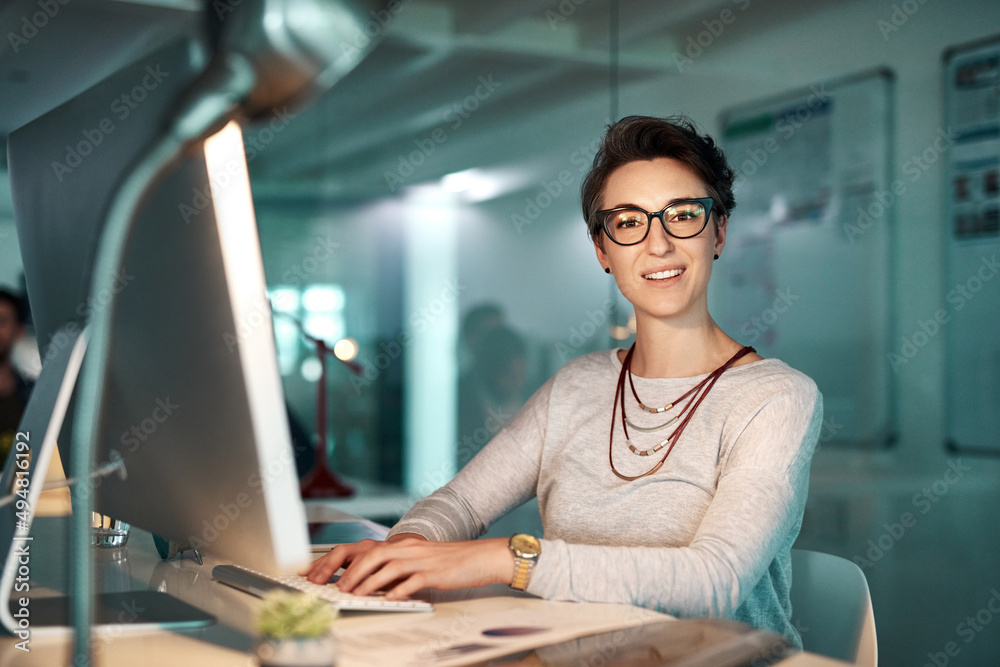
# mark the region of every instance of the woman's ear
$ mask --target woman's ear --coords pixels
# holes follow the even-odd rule
[[[716,231],[716,238],[714,248],[715,255],[720,256],[725,245],[728,217],[726,216],[721,216],[717,218]]]
[[[610,264],[606,254],[603,249],[599,241],[595,240],[594,242],[594,246],[597,257],[602,267],[606,273],[610,273]]]

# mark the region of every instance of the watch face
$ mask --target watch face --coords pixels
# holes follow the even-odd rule
[[[530,557],[537,556],[540,552],[540,545],[537,539],[531,535],[521,534],[517,534],[512,537],[509,542],[510,546],[518,555]]]

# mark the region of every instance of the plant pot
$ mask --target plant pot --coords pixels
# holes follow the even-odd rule
[[[290,638],[278,639],[271,637],[261,637],[254,643],[254,653],[262,667],[331,667],[336,665],[338,642],[332,634],[321,637],[307,638]]]

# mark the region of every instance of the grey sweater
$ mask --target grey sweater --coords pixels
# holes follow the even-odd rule
[[[588,354],[569,362],[535,394],[517,415],[452,481],[415,505],[390,532],[414,532],[436,541],[471,540],[483,534],[492,521],[537,494],[544,528],[542,552],[527,591],[546,599],[630,603],[684,617],[711,616],[731,618],[781,633],[801,646],[799,634],[790,622],[791,548],[800,528],[807,493],[809,466],[822,423],[822,397],[810,378],[773,358],[734,367],[723,374],[690,421],[662,468],[652,475],[627,483],[610,472],[608,446],[612,404],[621,365],[615,350]],[[633,377],[639,398],[648,406],[665,405],[693,387],[702,377],[655,379]],[[662,458],[662,451],[642,458],[628,450],[618,417],[612,452],[616,469],[626,475],[642,474]],[[641,412],[629,390],[626,399],[628,419],[642,427],[663,424],[665,416]],[[648,434],[629,429],[630,440],[641,450],[651,447],[672,433],[674,427]]]

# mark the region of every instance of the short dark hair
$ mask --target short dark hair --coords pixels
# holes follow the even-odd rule
[[[727,162],[723,152],[709,135],[701,133],[691,120],[683,116],[660,118],[644,116],[628,116],[610,125],[595,156],[592,168],[583,181],[581,194],[583,214],[592,240],[602,245],[602,225],[595,213],[602,208],[603,193],[608,179],[613,171],[630,162],[651,160],[664,157],[678,160],[688,166],[704,183],[713,201],[716,217],[728,216],[736,205],[732,190],[735,173]]]
[[[18,324],[25,324],[27,321],[27,308],[23,299],[9,290],[0,288],[0,302],[6,302],[10,304],[15,311]]]

